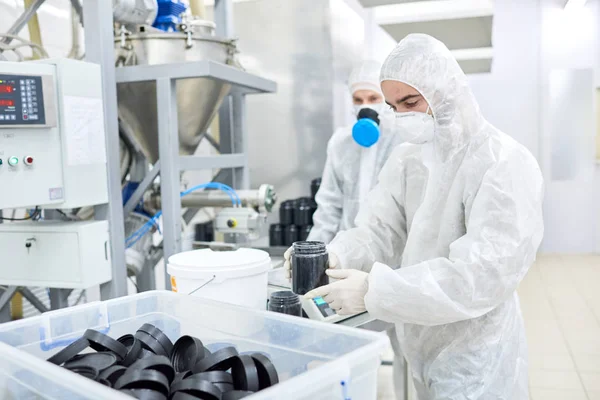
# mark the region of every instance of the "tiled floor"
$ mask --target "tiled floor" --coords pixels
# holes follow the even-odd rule
[[[541,255],[531,269],[519,288],[522,309],[526,326],[529,350],[530,400],[600,400],[600,256],[583,256]],[[390,367],[382,367],[379,376],[379,400],[394,400]]]

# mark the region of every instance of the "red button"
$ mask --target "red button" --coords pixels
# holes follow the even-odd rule
[[[29,156],[26,156],[24,159],[25,164],[28,165],[32,165],[34,160],[33,157]]]

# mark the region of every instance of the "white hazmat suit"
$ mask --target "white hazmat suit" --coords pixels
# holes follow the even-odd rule
[[[359,209],[360,201],[365,199],[368,192],[375,186],[379,172],[394,148],[402,142],[401,138],[393,132],[393,116],[384,102],[377,104],[369,104],[364,106],[375,109],[380,115],[380,136],[378,141],[370,147],[363,147],[356,143],[352,136],[352,125],[337,130],[328,142],[326,163],[322,177],[322,182],[316,197],[318,207],[313,217],[313,226],[307,240],[329,243],[339,231],[349,229],[355,226],[354,222]],[[351,94],[359,90],[369,90],[377,92],[383,97],[379,83],[379,75],[382,65],[374,61],[365,61],[352,70],[349,80],[349,85]]]
[[[363,302],[372,316],[395,324],[402,350],[411,366],[412,377],[420,400],[498,399],[521,400],[528,399],[527,349],[525,333],[516,289],[535,259],[543,234],[542,208],[543,182],[536,160],[524,147],[489,124],[481,114],[463,73],[448,49],[440,42],[427,35],[414,34],[401,41],[383,65],[380,79],[404,82],[418,90],[429,104],[435,121],[433,139],[424,144],[406,144],[396,148],[379,175],[379,181],[357,219],[357,227],[340,233],[327,248],[338,257],[341,267],[368,272],[368,289]],[[402,268],[395,270],[389,267],[398,265]]]

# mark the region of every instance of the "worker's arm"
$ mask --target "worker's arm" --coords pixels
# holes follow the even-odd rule
[[[405,188],[404,169],[402,163],[401,149],[397,148],[390,156],[379,174],[378,183],[368,196],[366,203],[362,205],[356,220],[357,227],[349,230],[340,232],[328,247],[329,251],[337,255],[341,267],[345,269],[356,269],[369,272],[374,263],[378,261],[391,265],[397,265],[404,250],[407,236],[406,218],[403,205]]]
[[[451,244],[448,258],[436,258],[394,271],[387,266],[379,263],[374,265],[369,276],[369,289],[365,299],[367,310],[376,318],[392,322],[400,322],[423,325],[440,325],[479,317],[491,311],[512,296],[534,260],[543,235],[542,203],[543,195],[543,184],[541,174],[533,156],[529,159],[520,152],[517,156],[487,171],[477,192],[474,196],[470,210],[466,210],[466,234]]]
[[[313,226],[307,239],[309,241],[320,241],[328,244],[335,236],[339,228],[342,216],[343,198],[343,194],[340,176],[343,171],[337,171],[336,166],[335,159],[340,157],[340,154],[336,154],[336,140],[335,133],[327,147],[327,158],[320,187],[316,195],[317,209],[313,216]]]

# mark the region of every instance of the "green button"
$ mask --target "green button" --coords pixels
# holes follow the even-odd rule
[[[0,165],[4,164],[3,163],[3,161],[1,158],[0,160]]]
[[[14,157],[10,157],[8,161],[9,165],[14,166],[18,164],[19,160],[18,158],[13,156]]]

